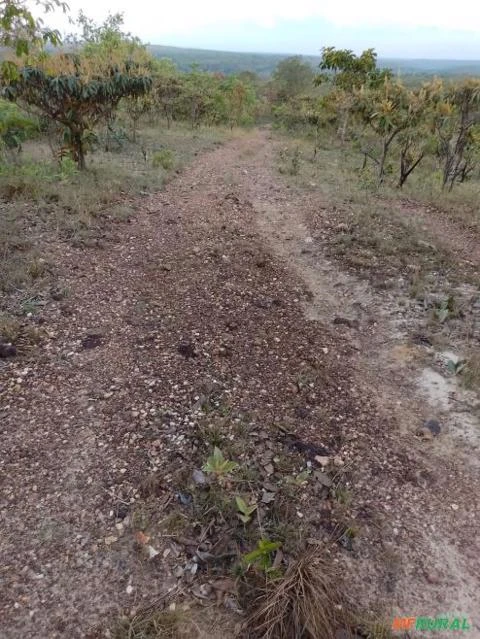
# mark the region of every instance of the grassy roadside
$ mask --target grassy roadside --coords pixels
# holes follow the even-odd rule
[[[361,156],[335,140],[325,138],[314,156],[311,142],[305,139],[280,136],[282,147],[278,155],[277,167],[291,186],[316,199],[318,206],[313,207],[307,223],[315,241],[329,257],[355,276],[368,280],[380,295],[394,296],[418,330],[433,344],[443,349],[457,344],[466,362],[461,379],[468,388],[480,388],[476,350],[480,312],[478,297],[480,279],[477,252],[480,224],[478,205],[480,183],[476,179],[458,186],[451,192],[442,192],[438,180],[431,171],[418,171],[402,191],[387,183],[379,189],[369,169],[361,170]]]
[[[188,127],[178,124],[169,129],[158,126],[147,126],[140,131],[139,142],[134,144],[126,140],[113,152],[98,150],[87,158],[88,170],[80,174],[70,159],[55,161],[46,140],[36,139],[25,144],[23,153],[17,163],[3,164],[0,170],[0,343],[7,343],[21,349],[35,341],[35,331],[25,330],[22,318],[35,312],[50,295],[56,300],[69,296],[69,291],[58,285],[56,264],[51,251],[53,245],[90,247],[108,247],[114,225],[127,222],[134,216],[141,197],[160,189],[170,177],[182,171],[199,152],[213,148],[233,134],[223,128],[203,128],[193,131]]]

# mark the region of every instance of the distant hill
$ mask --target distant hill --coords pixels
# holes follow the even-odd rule
[[[264,78],[270,76],[279,62],[293,54],[247,53],[185,48],[150,44],[149,49],[156,58],[171,58],[181,70],[189,70],[192,64],[198,64],[202,70],[232,74],[247,70],[252,71]],[[379,66],[392,68],[394,72],[402,75],[429,76],[462,76],[475,75],[480,76],[480,61],[409,59],[384,58],[379,60]],[[321,56],[302,56],[304,60],[310,63],[313,67],[317,67]]]

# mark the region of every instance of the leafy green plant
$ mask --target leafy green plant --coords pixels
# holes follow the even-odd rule
[[[290,173],[293,175],[298,175],[300,167],[300,161],[301,155],[300,151],[298,147],[297,146],[294,150],[291,160],[291,164]]]
[[[456,314],[456,308],[455,299],[451,294],[447,299],[438,304],[435,310],[435,316],[440,323],[444,323],[448,319],[449,319]]]
[[[0,138],[4,146],[9,149],[16,149],[21,150],[21,143],[31,136],[38,130],[38,124],[31,118],[23,114],[17,106],[4,100],[0,100]]]
[[[62,181],[67,181],[73,177],[78,174],[78,169],[76,164],[74,160],[70,157],[63,157],[60,162],[60,166],[59,179]]]
[[[168,149],[162,149],[155,152],[152,157],[152,166],[155,168],[161,167],[165,170],[171,170],[174,165],[174,156],[172,151]]]
[[[447,364],[447,368],[449,372],[455,375],[459,375],[464,371],[468,364],[469,363],[465,360],[458,360],[456,361],[452,360],[448,360]]]
[[[257,510],[257,504],[255,503],[251,504],[247,504],[241,497],[237,496],[236,499],[236,505],[239,512],[237,514],[241,521],[245,524],[250,523],[252,514]]]
[[[3,94],[7,99],[36,110],[39,115],[43,115],[63,126],[68,135],[68,144],[73,158],[80,169],[85,169],[86,137],[100,121],[107,121],[115,111],[122,98],[143,96],[150,91],[152,82],[145,69],[139,64],[118,56],[106,62],[77,53],[58,53],[38,61],[38,66],[26,66],[19,70],[18,74],[3,90]]]
[[[295,476],[291,476],[287,477],[286,482],[289,484],[297,486],[302,486],[306,484],[311,473],[310,469],[306,469]]]
[[[272,557],[274,552],[278,550],[281,546],[281,542],[274,542],[266,538],[261,538],[257,544],[257,548],[243,556],[243,563],[249,565],[254,565],[260,568],[263,572],[268,573],[272,571],[273,567],[273,561]]]
[[[222,478],[235,470],[238,466],[237,462],[230,461],[225,458],[221,450],[215,446],[213,454],[208,458],[202,469],[206,472],[214,475],[218,478]]]

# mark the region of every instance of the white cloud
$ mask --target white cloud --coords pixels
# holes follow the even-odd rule
[[[462,30],[470,32],[480,32],[480,3],[476,0],[460,0],[453,4],[448,0],[404,0],[392,4],[386,0],[302,0],[241,0],[237,2],[226,0],[185,0],[169,2],[145,0],[119,0],[113,5],[105,0],[70,0],[70,9],[74,16],[81,7],[90,16],[99,21],[111,10],[124,12],[126,28],[146,39],[154,37],[161,39],[170,36],[194,33],[207,28],[220,28],[224,26],[252,24],[272,28],[281,21],[298,21],[313,18],[322,18],[339,27],[431,27],[448,30]],[[64,26],[66,21],[62,20],[58,24]],[[47,20],[51,24],[51,15]]]

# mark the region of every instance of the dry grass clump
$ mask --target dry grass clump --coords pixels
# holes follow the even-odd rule
[[[113,639],[192,639],[198,637],[199,634],[197,626],[185,611],[165,609],[161,610],[153,606],[138,613],[131,619],[126,618],[122,619],[118,622],[111,635]]]
[[[335,639],[340,631],[344,632],[343,636],[349,637],[353,617],[342,591],[338,576],[330,561],[320,558],[314,553],[309,553],[289,566],[283,579],[268,587],[258,601],[258,606],[247,622],[247,629],[252,637],[260,637],[264,639]]]

